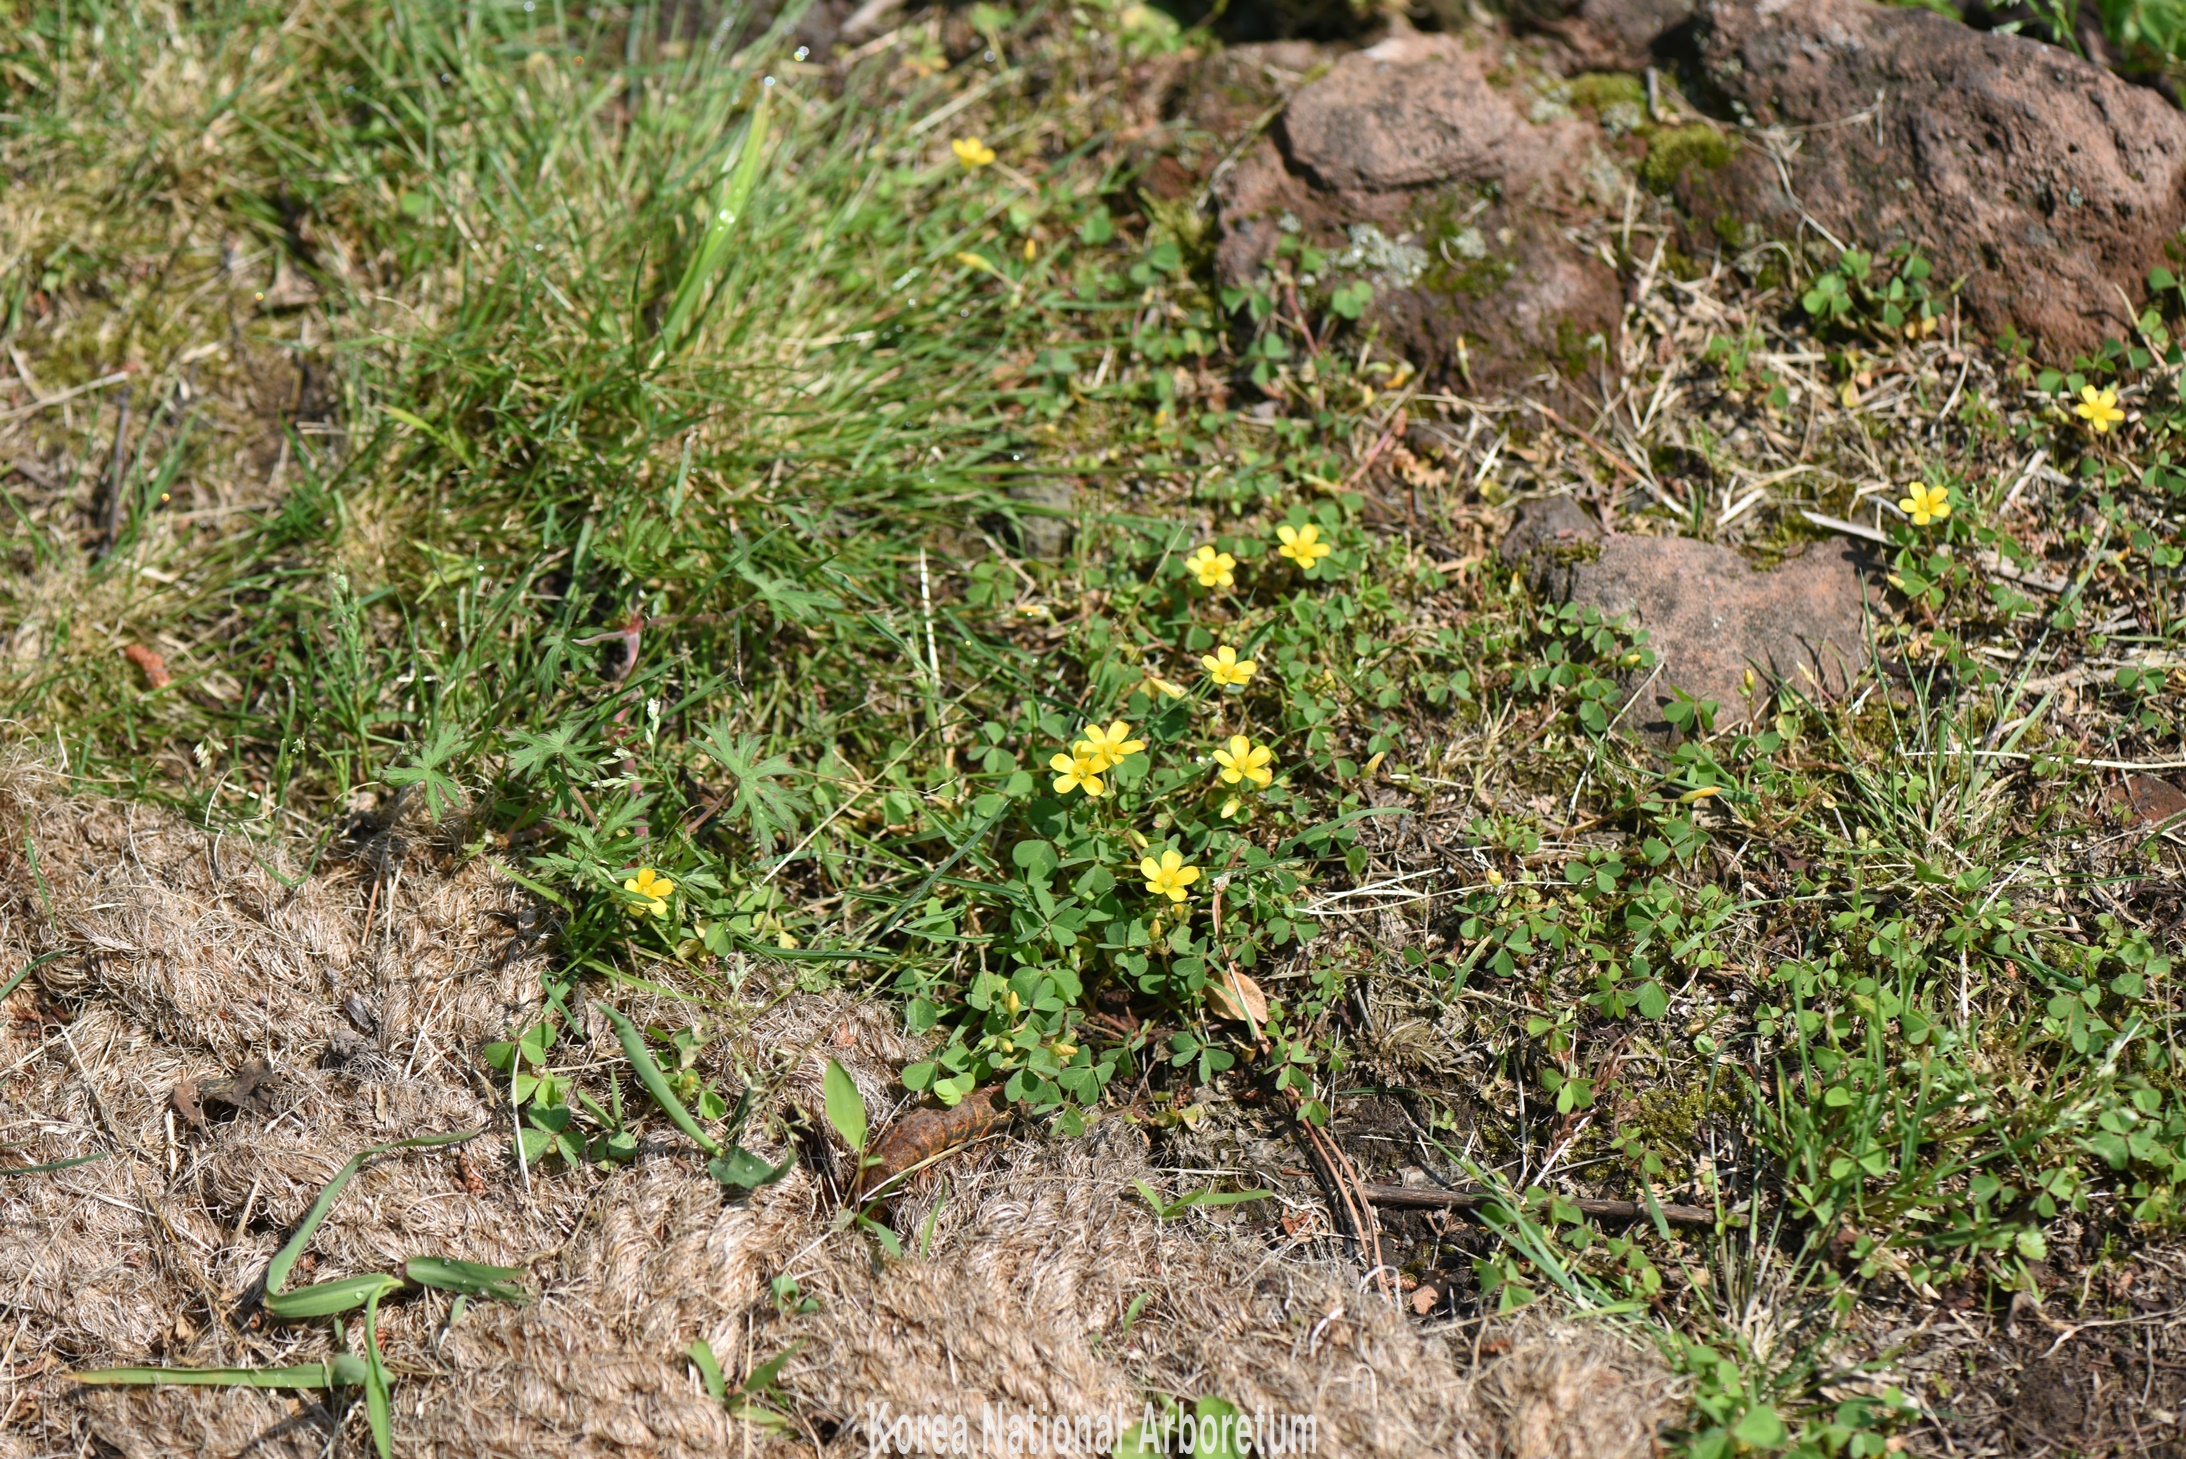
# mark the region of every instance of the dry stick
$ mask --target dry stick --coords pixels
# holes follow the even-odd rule
[[[1507,1198],[1491,1192],[1439,1190],[1375,1184],[1362,1186],[1364,1197],[1373,1205],[1397,1209],[1446,1210],[1474,1210],[1493,1205],[1508,1205]],[[1628,1200],[1555,1198],[1585,1215],[1604,1220],[1641,1220],[1652,1217],[1650,1205]],[[1659,1206],[1663,1219],[1671,1225],[1712,1228],[1718,1220],[1714,1212],[1693,1206],[1665,1204]]]
[[[1396,1290],[1382,1253],[1378,1227],[1364,1193],[1365,1183],[1346,1155],[1303,1117],[1301,1096],[1286,1084],[1282,1089],[1295,1124],[1305,1134],[1309,1152],[1324,1182],[1339,1200],[1363,1256],[1370,1254],[1373,1273],[1387,1300],[1396,1302]],[[1231,988],[1264,1059],[1271,1056],[1271,1045],[1244,1003],[1234,964],[1231,970]],[[1220,943],[1222,889],[1217,888],[1211,902],[1213,942]],[[1354,1197],[1354,1186],[1361,1193]]]
[[[125,385],[118,398],[118,418],[107,475],[105,497],[101,513],[101,529],[99,555],[103,555],[112,548],[118,528],[118,516],[133,386]]]
[[[1589,432],[1572,424],[1553,409],[1543,403],[1527,400],[1527,405],[1562,430],[1589,446],[1611,467],[1635,482],[1646,482],[1646,475],[1620,454],[1610,448]]]

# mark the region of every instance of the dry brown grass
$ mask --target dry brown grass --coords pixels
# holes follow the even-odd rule
[[[636,1166],[614,1172],[518,1172],[502,1139],[384,1159],[357,1177],[314,1242],[315,1278],[387,1268],[421,1252],[528,1267],[543,1296],[534,1306],[475,1305],[454,1326],[439,1294],[399,1304],[382,1319],[402,1451],[454,1455],[714,1454],[736,1447],[860,1450],[870,1407],[967,1414],[976,1435],[981,1408],[1136,1415],[1148,1392],[1219,1393],[1245,1409],[1316,1414],[1325,1454],[1646,1455],[1672,1386],[1653,1362],[1614,1338],[1530,1320],[1475,1374],[1471,1332],[1425,1336],[1344,1267],[1281,1255],[1215,1224],[1161,1223],[1127,1195],[1134,1179],[1155,1179],[1142,1133],[1112,1117],[1083,1142],[1000,1141],[904,1198],[895,1223],[914,1232],[938,1202],[928,1255],[880,1263],[865,1239],[836,1231],[824,1185],[802,1169],[746,1201],[729,1200],[680,1140],[655,1134]],[[109,1150],[105,1160],[7,1184],[0,1284],[10,1303],[0,1454],[315,1454],[365,1443],[361,1414],[274,1392],[81,1388],[68,1371],[103,1364],[262,1365],[310,1361],[329,1350],[328,1328],[268,1324],[252,1302],[267,1261],[326,1181],[356,1149],[423,1131],[506,1127],[506,1106],[475,1054],[535,1012],[539,952],[511,952],[504,923],[521,896],[483,861],[455,866],[412,844],[374,900],[346,866],[285,886],[304,866],[299,848],[216,838],[161,811],[64,793],[60,776],[30,761],[6,772],[0,938],[10,965],[47,958],[7,1005],[5,1133],[22,1164]],[[844,1060],[877,1108],[912,1045],[877,1005],[773,989],[758,973],[708,1059],[750,1067],[795,1050],[777,1108],[817,1107],[822,1050]],[[740,1433],[681,1357],[694,1337],[709,1341],[733,1376],[795,1343],[782,1378],[793,1431]],[[243,1113],[194,1131],[169,1108],[175,1083],[225,1074],[256,1058],[276,1072],[272,1118]],[[818,1310],[780,1314],[767,1281],[791,1275]],[[379,1033],[360,1047],[344,1001],[377,1017]],[[601,1026],[584,1061],[607,1061],[616,1045]]]

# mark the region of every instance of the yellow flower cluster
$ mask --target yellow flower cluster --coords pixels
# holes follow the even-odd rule
[[[1052,787],[1059,796],[1075,790],[1094,800],[1108,794],[1104,775],[1127,756],[1146,749],[1146,741],[1133,737],[1132,725],[1120,719],[1104,726],[1096,722],[1086,727],[1070,748],[1051,757],[1050,768],[1056,772]],[[1233,735],[1212,753],[1219,780],[1228,786],[1265,790],[1275,777],[1272,747],[1254,742],[1246,735]],[[1172,848],[1144,857],[1138,867],[1150,893],[1180,904],[1189,898],[1188,888],[1199,879],[1200,870],[1184,861],[1182,853]],[[1205,658],[1212,675],[1218,665],[1239,684],[1250,677],[1256,666],[1249,660],[1237,660],[1234,649],[1225,644],[1217,655]],[[1238,796],[1231,795],[1220,809],[1224,819],[1233,818],[1242,807]]]
[[[1310,523],[1296,527],[1286,524],[1277,526],[1277,554],[1311,575],[1322,561],[1334,552],[1333,545],[1322,539],[1320,526]],[[1210,543],[1201,545],[1186,557],[1183,565],[1201,587],[1214,590],[1227,589],[1235,584],[1236,557]]]
[[[1131,737],[1131,725],[1118,719],[1105,728],[1097,723],[1090,725],[1068,751],[1056,754],[1049,765],[1058,774],[1053,786],[1057,794],[1066,794],[1076,788],[1092,799],[1106,794],[1106,784],[1101,776],[1130,755],[1146,749],[1146,741]]]

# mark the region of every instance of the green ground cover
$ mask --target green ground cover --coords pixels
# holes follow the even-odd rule
[[[1839,1351],[1863,1290],[2026,1287],[2061,1221],[2101,1249],[2175,1232],[2186,1123],[2178,1078],[2178,848],[2103,809],[2117,767],[2179,759],[2181,420],[2164,308],[2102,360],[2023,363],[2006,393],[1945,398],[1952,368],[1902,342],[1869,265],[1808,264],[1682,358],[1696,470],[1740,419],[1773,419],[1760,322],[1828,350],[1828,372],[1910,372],[1924,415],[1824,431],[1822,450],[1880,458],[1953,509],[1886,519],[1903,611],[1877,628],[1896,673],[1839,703],[1689,706],[1684,743],[1666,752],[1620,733],[1615,680],[1649,655],[1627,630],[1538,600],[1487,553],[1516,452],[1550,449],[1540,422],[1428,395],[1359,323],[1362,287],[1293,249],[1257,290],[1220,290],[1203,213],[1141,191],[1148,72],[1212,42],[1142,8],[1087,3],[912,21],[861,58],[797,55],[794,17],[420,0],[179,8],[17,2],[0,46],[0,327],[19,388],[0,414],[8,480],[0,711],[41,754],[222,827],[352,854],[390,820],[421,815],[538,891],[563,952],[537,1021],[481,1056],[518,1080],[527,1162],[554,1171],[631,1155],[621,1086],[557,1073],[552,1042],[578,989],[638,979],[688,1000],[693,1026],[654,1041],[683,1102],[718,1120],[730,1102],[692,1070],[753,957],[894,999],[937,1049],[904,1083],[948,1101],[989,1083],[1067,1135],[1093,1107],[1180,1107],[1195,1088],[1289,1090],[1309,1121],[1402,1071],[1448,1151],[1523,1192],[1556,1142],[1591,1190],[1690,1190],[1727,1218],[1713,1245],[1592,1231],[1542,1188],[1479,1259],[1488,1306],[1550,1294],[1652,1324],[1695,1378],[1690,1449],[1872,1454],[1910,1410]],[[1384,1009],[1464,1013],[1470,1061],[1413,1063],[1373,1031]],[[2126,386],[2140,419],[2098,435],[2068,409],[2082,386]],[[1445,461],[1390,448],[1437,409],[1452,424]],[[1697,493],[1684,515],[1633,500],[1636,522],[1721,534]],[[1980,566],[1998,557],[2065,580],[2040,594]],[[1812,532],[1788,509],[1750,540],[1771,552]],[[2013,499],[2014,465],[2040,446],[2055,470]],[[2097,671],[2041,688],[2055,662]]]

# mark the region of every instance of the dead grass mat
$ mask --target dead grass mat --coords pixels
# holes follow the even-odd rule
[[[1112,1119],[1079,1143],[996,1142],[907,1197],[895,1215],[906,1232],[934,1213],[929,1254],[880,1265],[864,1238],[839,1233],[805,1170],[746,1201],[730,1200],[671,1131],[626,1170],[521,1174],[508,1159],[507,1112],[477,1053],[535,1013],[541,953],[509,942],[522,894],[481,861],[453,868],[397,846],[375,897],[355,867],[325,870],[289,889],[308,859],[302,848],[212,836],[161,811],[64,793],[49,768],[18,762],[0,774],[0,947],[9,970],[45,958],[0,1018],[0,1137],[13,1164],[112,1152],[92,1165],[0,1182],[0,1454],[275,1455],[369,1452],[360,1406],[257,1390],[85,1389],[68,1370],[107,1364],[265,1365],[313,1361],[331,1348],[330,1325],[267,1324],[250,1303],[269,1258],[330,1176],[360,1148],[426,1131],[489,1127],[497,1137],[379,1160],[343,1192],[297,1280],[387,1269],[420,1252],[528,1267],[542,1298],[528,1307],[475,1304],[451,1327],[447,1299],[428,1292],[383,1314],[400,1453],[439,1455],[696,1455],[801,1449],[862,1454],[875,1411],[965,1413],[976,1438],[982,1409],[1043,1414],[1138,1413],[1148,1391],[1222,1395],[1246,1410],[1315,1414],[1321,1453],[1598,1458],[1650,1454],[1676,1393],[1652,1359],[1609,1335],[1536,1318],[1511,1331],[1508,1353],[1471,1371],[1472,1335],[1425,1335],[1338,1265],[1284,1253],[1200,1219],[1160,1224],[1126,1192],[1153,1172],[1143,1134]],[[886,1010],[832,994],[771,997],[758,971],[708,1060],[760,1068],[778,1054],[798,1060],[781,1098],[814,1109],[824,1055],[839,1056],[881,1110],[912,1047]],[[793,1433],[746,1429],[706,1396],[681,1352],[704,1336],[733,1376],[795,1344],[781,1381]],[[230,1074],[257,1059],[273,1070],[271,1105],[192,1128],[168,1100],[177,1082]],[[556,1055],[601,1079],[621,1056],[596,1015]],[[789,1274],[817,1310],[780,1312],[768,1281]],[[689,1009],[631,1002],[631,1013],[683,1025]]]

